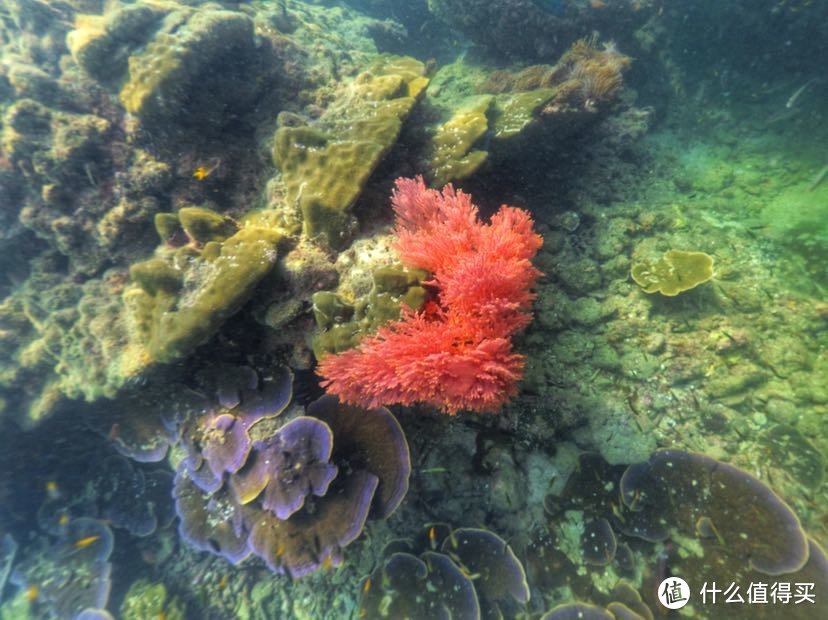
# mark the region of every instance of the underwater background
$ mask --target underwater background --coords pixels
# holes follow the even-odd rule
[[[0,619],[545,618],[828,618],[828,506],[824,473],[828,444],[828,3],[818,0],[399,0],[202,2],[197,0],[0,0]]]

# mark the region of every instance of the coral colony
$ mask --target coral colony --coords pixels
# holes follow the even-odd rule
[[[542,244],[542,238],[533,231],[533,222],[527,211],[503,205],[487,225],[480,221],[470,196],[447,185],[442,192],[426,188],[422,178],[397,180],[392,202],[396,219],[396,248],[405,266],[427,270],[433,277],[426,283],[434,295],[421,311],[404,310],[403,317],[384,326],[349,351],[323,357],[317,369],[326,390],[346,402],[367,407],[422,402],[454,415],[461,409],[480,412],[496,412],[514,394],[523,369],[524,357],[513,351],[511,337],[531,321],[532,287],[540,273],[530,262]]]
[[[828,391],[826,178],[824,40],[828,2],[752,0],[707,3],[703,12],[656,0],[455,0],[220,2],[208,0],[0,0],[0,620],[182,620],[189,618],[528,619],[636,619],[662,617],[658,584],[681,577],[694,588],[683,618],[828,619],[826,471]],[[722,600],[727,584],[768,587],[769,604],[735,606]],[[772,53],[772,62],[755,62],[757,40]]]

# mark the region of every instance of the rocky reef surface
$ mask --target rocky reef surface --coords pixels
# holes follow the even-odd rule
[[[659,608],[654,585],[671,570],[698,587],[703,580],[815,582],[818,601],[801,617],[818,617],[828,603],[826,563],[827,345],[825,127],[818,104],[828,85],[814,73],[828,9],[805,2],[776,3],[777,30],[758,22],[791,77],[751,61],[749,36],[736,37],[718,57],[705,26],[759,19],[738,1],[705,16],[673,2],[422,0],[393,10],[384,2],[267,2],[3,0],[0,14],[0,618],[59,617],[203,618],[429,617],[441,608],[460,616],[649,617]],[[403,266],[390,198],[395,178],[419,176],[436,189],[450,182],[472,196],[485,222],[505,203],[530,213],[543,244],[532,263],[543,275],[519,307],[534,320],[513,337],[521,361],[514,397],[493,415],[464,412],[455,402],[362,410],[322,395],[315,364],[413,313],[446,320],[435,272]],[[719,608],[695,606],[696,617],[718,617]]]

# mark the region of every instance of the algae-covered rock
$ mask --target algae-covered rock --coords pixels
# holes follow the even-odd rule
[[[169,594],[164,584],[160,582],[153,583],[140,579],[132,583],[126,594],[120,608],[120,619],[125,620],[145,620],[149,619],[184,620],[184,607],[180,600]]]
[[[73,58],[89,75],[103,83],[110,83],[121,79],[128,71],[128,56],[143,44],[166,12],[158,3],[139,3],[126,5],[105,15],[83,14],[76,16],[74,29],[67,34],[67,46]]]
[[[184,356],[211,336],[228,317],[236,312],[250,298],[256,285],[273,267],[277,254],[276,248],[280,234],[270,229],[247,227],[221,241],[210,241],[201,252],[191,246],[177,249],[162,248],[155,258],[132,266],[130,272],[134,283],[123,292],[129,332],[129,359],[139,367],[152,362],[171,362]],[[215,222],[219,215],[213,214],[208,218]]]
[[[666,296],[675,296],[682,292],[689,290],[713,278],[713,257],[701,252],[691,252],[676,250],[669,250],[657,261],[641,261],[634,264],[631,269],[631,275],[634,281],[648,293],[658,292]]]
[[[189,10],[174,12],[166,17],[160,29],[142,51],[129,57],[129,76],[120,91],[120,99],[126,110],[145,121],[161,122],[173,119],[191,126],[216,127],[225,125],[229,111],[238,109],[251,100],[256,82],[249,73],[255,53],[255,44],[252,20],[244,14],[233,11],[203,8],[190,14]]]
[[[382,57],[356,78],[341,97],[314,126],[282,126],[277,129],[273,145],[273,160],[281,171],[288,205],[296,205],[301,210],[303,231],[309,237],[323,236],[332,247],[339,248],[346,244],[353,221],[349,211],[369,176],[396,141],[404,121],[428,82],[423,63],[407,57]]]

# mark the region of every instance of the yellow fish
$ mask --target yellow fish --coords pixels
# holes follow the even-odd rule
[[[60,491],[57,482],[53,480],[50,480],[46,482],[45,488],[47,495],[50,499],[55,499],[60,497]]]
[[[70,519],[69,515],[66,513],[62,513],[59,518],[58,521],[58,525],[62,526],[62,527],[67,525],[69,523]]]
[[[39,592],[39,587],[33,584],[28,587],[25,591],[24,596],[26,601],[30,603],[37,599]]]
[[[74,543],[74,548],[79,550],[87,547],[97,541],[101,537],[98,535],[93,535],[86,537],[79,540]]]
[[[197,180],[202,181],[212,174],[216,170],[220,164],[221,159],[215,158],[217,159],[211,160],[211,165],[207,166],[206,165],[202,165],[196,168],[193,175]]]

